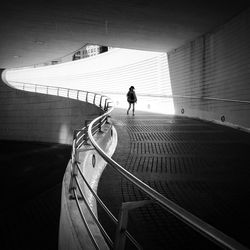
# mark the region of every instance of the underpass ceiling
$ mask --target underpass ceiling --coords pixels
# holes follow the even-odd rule
[[[62,1],[9,1],[1,4],[0,27],[0,68],[21,67],[41,63],[59,58],[73,52],[87,43],[99,44],[114,47],[159,51],[170,51],[226,22],[249,6],[249,1],[244,0],[232,1],[217,0],[203,1],[173,0],[124,0],[120,1],[116,0]]]

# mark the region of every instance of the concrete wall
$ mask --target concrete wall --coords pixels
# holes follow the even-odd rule
[[[69,192],[72,164],[71,160],[69,162],[63,180],[61,202],[60,226],[59,231],[59,250],[95,249],[91,242],[85,226],[84,225],[77,206],[75,199],[70,199],[71,196]],[[77,162],[79,160],[81,170],[85,178],[93,190],[97,193],[97,188],[100,176],[106,165],[107,164],[99,154],[89,146],[85,145],[78,152]],[[106,124],[102,129],[102,133],[97,133],[94,137],[98,144],[107,155],[111,157],[115,150],[117,143],[117,134],[115,128],[111,125]],[[89,213],[84,201],[81,198],[80,203],[85,218],[95,238],[100,249],[109,249],[101,233],[93,219]],[[89,204],[93,212],[97,217],[97,210],[96,201],[94,197],[87,187],[83,180],[78,172],[78,181]],[[93,155],[95,155],[95,163],[93,166]]]
[[[14,89],[10,87],[0,80],[0,140],[4,139],[9,140],[18,140],[61,143],[72,144],[72,140],[73,130],[84,126],[86,120],[91,120],[100,115],[100,111],[99,107],[81,101],[55,96],[51,96],[44,94],[35,93]],[[59,235],[59,249],[95,249],[84,226],[82,219],[75,200],[70,198],[69,188],[72,168],[70,159],[63,180],[61,202],[60,226]],[[78,162],[81,162],[81,168],[87,180],[95,191],[96,190],[100,176],[106,165],[106,163],[98,153],[90,146],[86,146],[79,154]],[[117,134],[110,124],[102,128],[102,133],[95,134],[95,138],[98,142],[101,148],[111,157],[114,152],[117,141]],[[81,199],[80,203],[86,220],[99,246],[103,249],[109,249],[103,237],[93,219],[88,212],[87,207]],[[81,178],[79,181],[88,200],[96,215],[96,202],[89,190],[86,187],[86,185]],[[92,160],[94,154],[97,163],[92,166]],[[3,70],[0,70],[1,75]]]
[[[76,100],[68,99],[61,97],[25,92],[11,88],[0,80],[0,139],[13,140],[38,141],[41,142],[53,142],[57,143],[70,144],[72,143],[72,134],[73,130],[84,126],[86,119],[91,119],[99,114],[99,108],[91,104],[80,102]]]
[[[234,125],[250,129],[250,32],[250,9],[248,9],[225,24],[210,33],[205,34],[179,48],[176,49],[168,54],[170,74],[173,95],[179,95],[184,97],[174,98],[174,102],[176,114],[183,115],[222,122],[224,115],[225,121],[228,125]],[[216,99],[204,99],[204,97],[214,98]],[[249,102],[240,102],[237,100],[244,100]],[[180,112],[184,110],[184,115]]]

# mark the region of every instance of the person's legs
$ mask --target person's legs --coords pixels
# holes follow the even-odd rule
[[[134,116],[135,107],[135,103],[133,103],[133,109],[132,107],[133,114]]]
[[[127,112],[127,116],[129,113],[129,111],[131,107],[131,103],[129,103],[129,106]]]

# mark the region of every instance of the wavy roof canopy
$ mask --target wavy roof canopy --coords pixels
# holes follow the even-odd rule
[[[61,1],[36,1],[8,0],[1,4],[0,27],[0,68],[21,67],[40,63],[58,58],[78,49],[86,43],[91,43],[115,47],[166,52],[179,47],[186,42],[222,24],[246,8],[249,4],[247,0],[229,1],[222,0],[198,1],[176,0],[123,0],[119,1],[115,0]]]

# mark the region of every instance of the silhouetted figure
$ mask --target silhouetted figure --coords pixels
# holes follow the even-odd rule
[[[134,111],[135,103],[137,102],[137,98],[134,90],[135,89],[134,86],[131,86],[129,89],[128,93],[127,94],[127,100],[129,104],[128,111],[127,109],[127,114],[128,116],[131,107],[131,103],[133,107],[132,110],[134,116]]]

